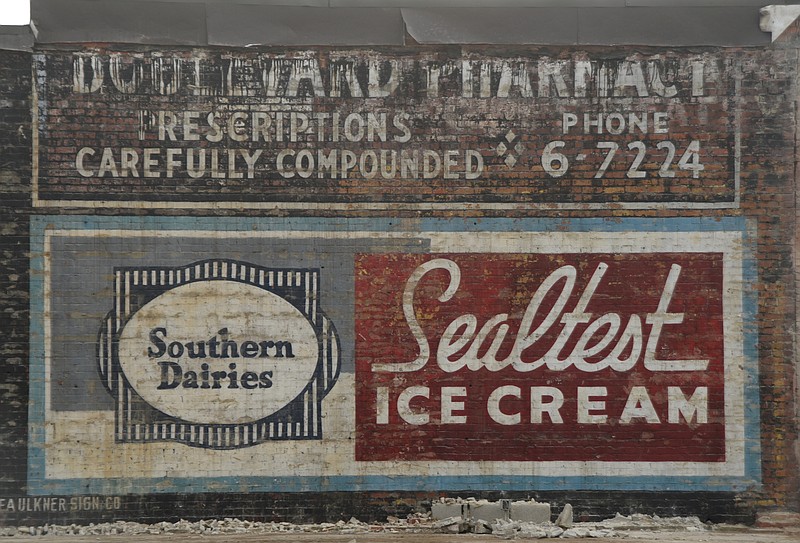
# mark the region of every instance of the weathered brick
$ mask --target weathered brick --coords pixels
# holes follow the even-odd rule
[[[797,45],[791,41],[761,49],[486,47],[313,50],[188,50],[164,48],[60,47],[29,54],[0,52],[0,342],[0,523],[191,519],[217,515],[276,520],[372,520],[428,508],[440,496],[548,500],[556,511],[571,502],[578,521],[615,513],[697,514],[703,520],[754,522],[756,511],[797,507],[796,328]],[[613,304],[656,306],[664,286],[640,280],[671,261],[698,280],[675,295],[670,311],[685,312],[696,331],[664,343],[678,359],[714,346],[731,368],[741,363],[723,352],[739,342],[757,370],[740,395],[708,409],[713,425],[738,416],[761,435],[737,448],[761,453],[750,474],[733,482],[712,475],[678,493],[679,480],[644,470],[620,478],[625,463],[665,461],[694,453],[727,462],[724,432],[704,442],[698,429],[628,426],[619,417],[626,398],[609,398],[609,428],[568,421],[566,426],[537,431],[530,419],[507,437],[488,409],[470,411],[469,428],[408,424],[399,416],[395,391],[386,421],[377,420],[375,393],[381,386],[430,385],[436,408],[416,395],[406,416],[427,408],[432,418],[464,415],[456,394],[448,412],[434,391],[469,383],[469,397],[488,397],[501,383],[520,388],[518,374],[481,369],[476,379],[426,366],[424,373],[375,375],[371,363],[412,360],[421,348],[405,322],[402,290],[415,266],[432,255],[458,262],[483,284],[457,288],[463,309],[440,308],[445,276],[433,277],[420,319],[427,331],[467,314],[481,320],[503,315],[517,328],[534,291],[559,266],[575,266],[581,292],[595,268],[584,269],[594,253],[629,271],[593,297],[590,312],[643,316],[656,308],[622,309]],[[116,288],[127,288],[137,309],[169,292],[165,279],[132,288],[114,280],[118,273],[173,273],[196,262],[237,263],[261,259],[246,270],[316,269],[324,279],[319,308],[334,317],[350,391],[322,403],[324,439],[339,448],[320,453],[313,439],[278,441],[242,423],[206,426],[238,437],[177,438],[166,429],[139,439],[116,426],[115,417],[129,412],[143,427],[180,418],[137,397],[126,407],[96,361]],[[559,479],[543,464],[520,475],[484,462],[536,462],[542,460],[608,462],[596,473]],[[651,395],[657,410],[665,406],[669,376],[643,370],[615,377],[620,389],[663,387]],[[732,244],[701,251],[697,247],[740,218],[754,231],[738,261]],[[669,251],[631,246],[622,235],[637,228],[665,246],[684,235],[688,246]],[[591,386],[593,378],[553,372],[539,386]],[[510,392],[493,415],[529,414],[531,404]],[[544,254],[535,248],[560,231],[577,236]],[[247,387],[242,356],[222,379]],[[704,376],[710,391],[723,390],[729,375],[717,369]],[[741,314],[721,314],[719,299],[744,299]],[[753,261],[751,284],[722,283]],[[280,422],[289,428],[308,413],[296,404]],[[576,82],[585,60],[595,71],[584,91]],[[353,428],[331,428],[332,420],[352,407],[348,420]],[[182,338],[174,350],[216,334],[221,325],[204,336]],[[609,91],[599,90],[593,78],[608,69]],[[268,234],[320,233],[277,242]],[[117,329],[108,340],[110,354],[124,339]],[[563,414],[577,412],[575,395],[566,399]],[[433,467],[419,474],[409,460]]]

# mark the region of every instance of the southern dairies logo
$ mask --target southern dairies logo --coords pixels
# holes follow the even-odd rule
[[[231,260],[208,260],[179,267],[123,267],[114,269],[114,303],[99,332],[98,363],[103,382],[116,401],[116,440],[122,442],[176,441],[199,447],[225,449],[243,447],[271,440],[322,439],[322,400],[336,382],[340,367],[340,350],[335,328],[319,306],[319,269],[273,269]]]

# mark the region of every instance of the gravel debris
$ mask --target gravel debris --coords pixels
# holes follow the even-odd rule
[[[200,535],[290,533],[324,533],[347,534],[385,533],[467,533],[492,534],[503,539],[607,538],[627,536],[626,532],[639,531],[703,531],[720,529],[702,523],[697,517],[662,517],[638,514],[627,516],[617,514],[614,518],[594,523],[575,523],[566,529],[550,522],[539,523],[499,520],[491,523],[481,520],[465,519],[458,517],[435,521],[428,513],[415,513],[404,519],[391,516],[383,523],[365,523],[352,516],[349,521],[341,520],[335,523],[297,524],[286,522],[263,522],[233,518],[209,519],[194,521],[160,522],[152,524],[124,521],[83,525],[57,525],[0,527],[0,536],[38,536],[51,535],[58,536],[79,535],[84,536],[190,534]]]
[[[693,531],[710,530],[709,526],[700,521],[698,517],[669,517],[663,518],[656,515],[633,514],[629,516],[624,516],[618,513],[615,517],[603,521],[598,524],[604,528],[632,531],[639,530],[662,530],[664,529]]]

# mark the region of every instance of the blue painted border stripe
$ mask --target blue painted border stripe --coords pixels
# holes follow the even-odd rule
[[[47,480],[28,490],[31,495],[97,494],[102,495],[162,493],[243,492],[315,492],[338,491],[464,491],[494,490],[521,491],[544,490],[566,490],[715,491],[744,491],[752,488],[752,482],[734,477],[658,477],[651,476],[615,477],[573,476],[569,477],[464,475],[460,476],[330,476],[284,477],[158,478],[131,478]]]
[[[745,424],[745,478],[756,482],[757,487],[761,487],[760,387],[758,359],[758,268],[756,252],[758,235],[756,222],[752,221],[744,225],[743,234],[743,273],[742,299],[743,323],[743,349],[745,380],[744,408]]]
[[[47,223],[42,223],[35,216],[31,222],[31,233],[30,248],[31,252],[30,281],[30,331],[29,346],[30,352],[29,375],[28,451],[28,492],[34,494],[39,494],[37,486],[45,480],[45,374],[44,307],[44,228]]]
[[[671,490],[740,491],[761,487],[757,339],[757,290],[757,286],[756,224],[741,217],[708,218],[584,218],[562,219],[543,218],[509,219],[375,219],[192,217],[35,216],[31,221],[31,335],[28,492],[32,495],[63,494],[106,494],[196,492],[279,492],[399,490],[441,491],[446,490]],[[175,478],[45,479],[44,392],[44,233],[47,228],[83,230],[109,230],[286,231],[358,231],[508,232],[701,232],[742,231],[744,245],[743,272],[743,305],[745,389],[745,473],[743,477],[595,476],[554,477],[540,476],[342,476]]]
[[[45,227],[49,224],[60,229],[94,230],[99,229],[146,230],[150,229],[165,230],[248,231],[354,231],[400,232],[413,231],[456,232],[551,232],[559,231],[585,232],[685,232],[744,231],[746,223],[745,217],[631,218],[571,218],[567,219],[539,218],[508,219],[502,218],[465,219],[409,218],[396,219],[376,218],[292,218],[270,217],[248,218],[239,217],[97,216],[67,216],[45,215],[32,217],[32,235],[42,235]]]

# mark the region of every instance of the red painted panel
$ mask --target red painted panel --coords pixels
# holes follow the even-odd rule
[[[724,401],[723,261],[720,253],[564,254],[470,254],[436,255],[410,254],[363,254],[356,258],[356,407],[358,460],[659,461],[724,461]],[[409,315],[404,315],[403,298],[407,299]],[[419,331],[413,333],[413,319],[419,322]]]

